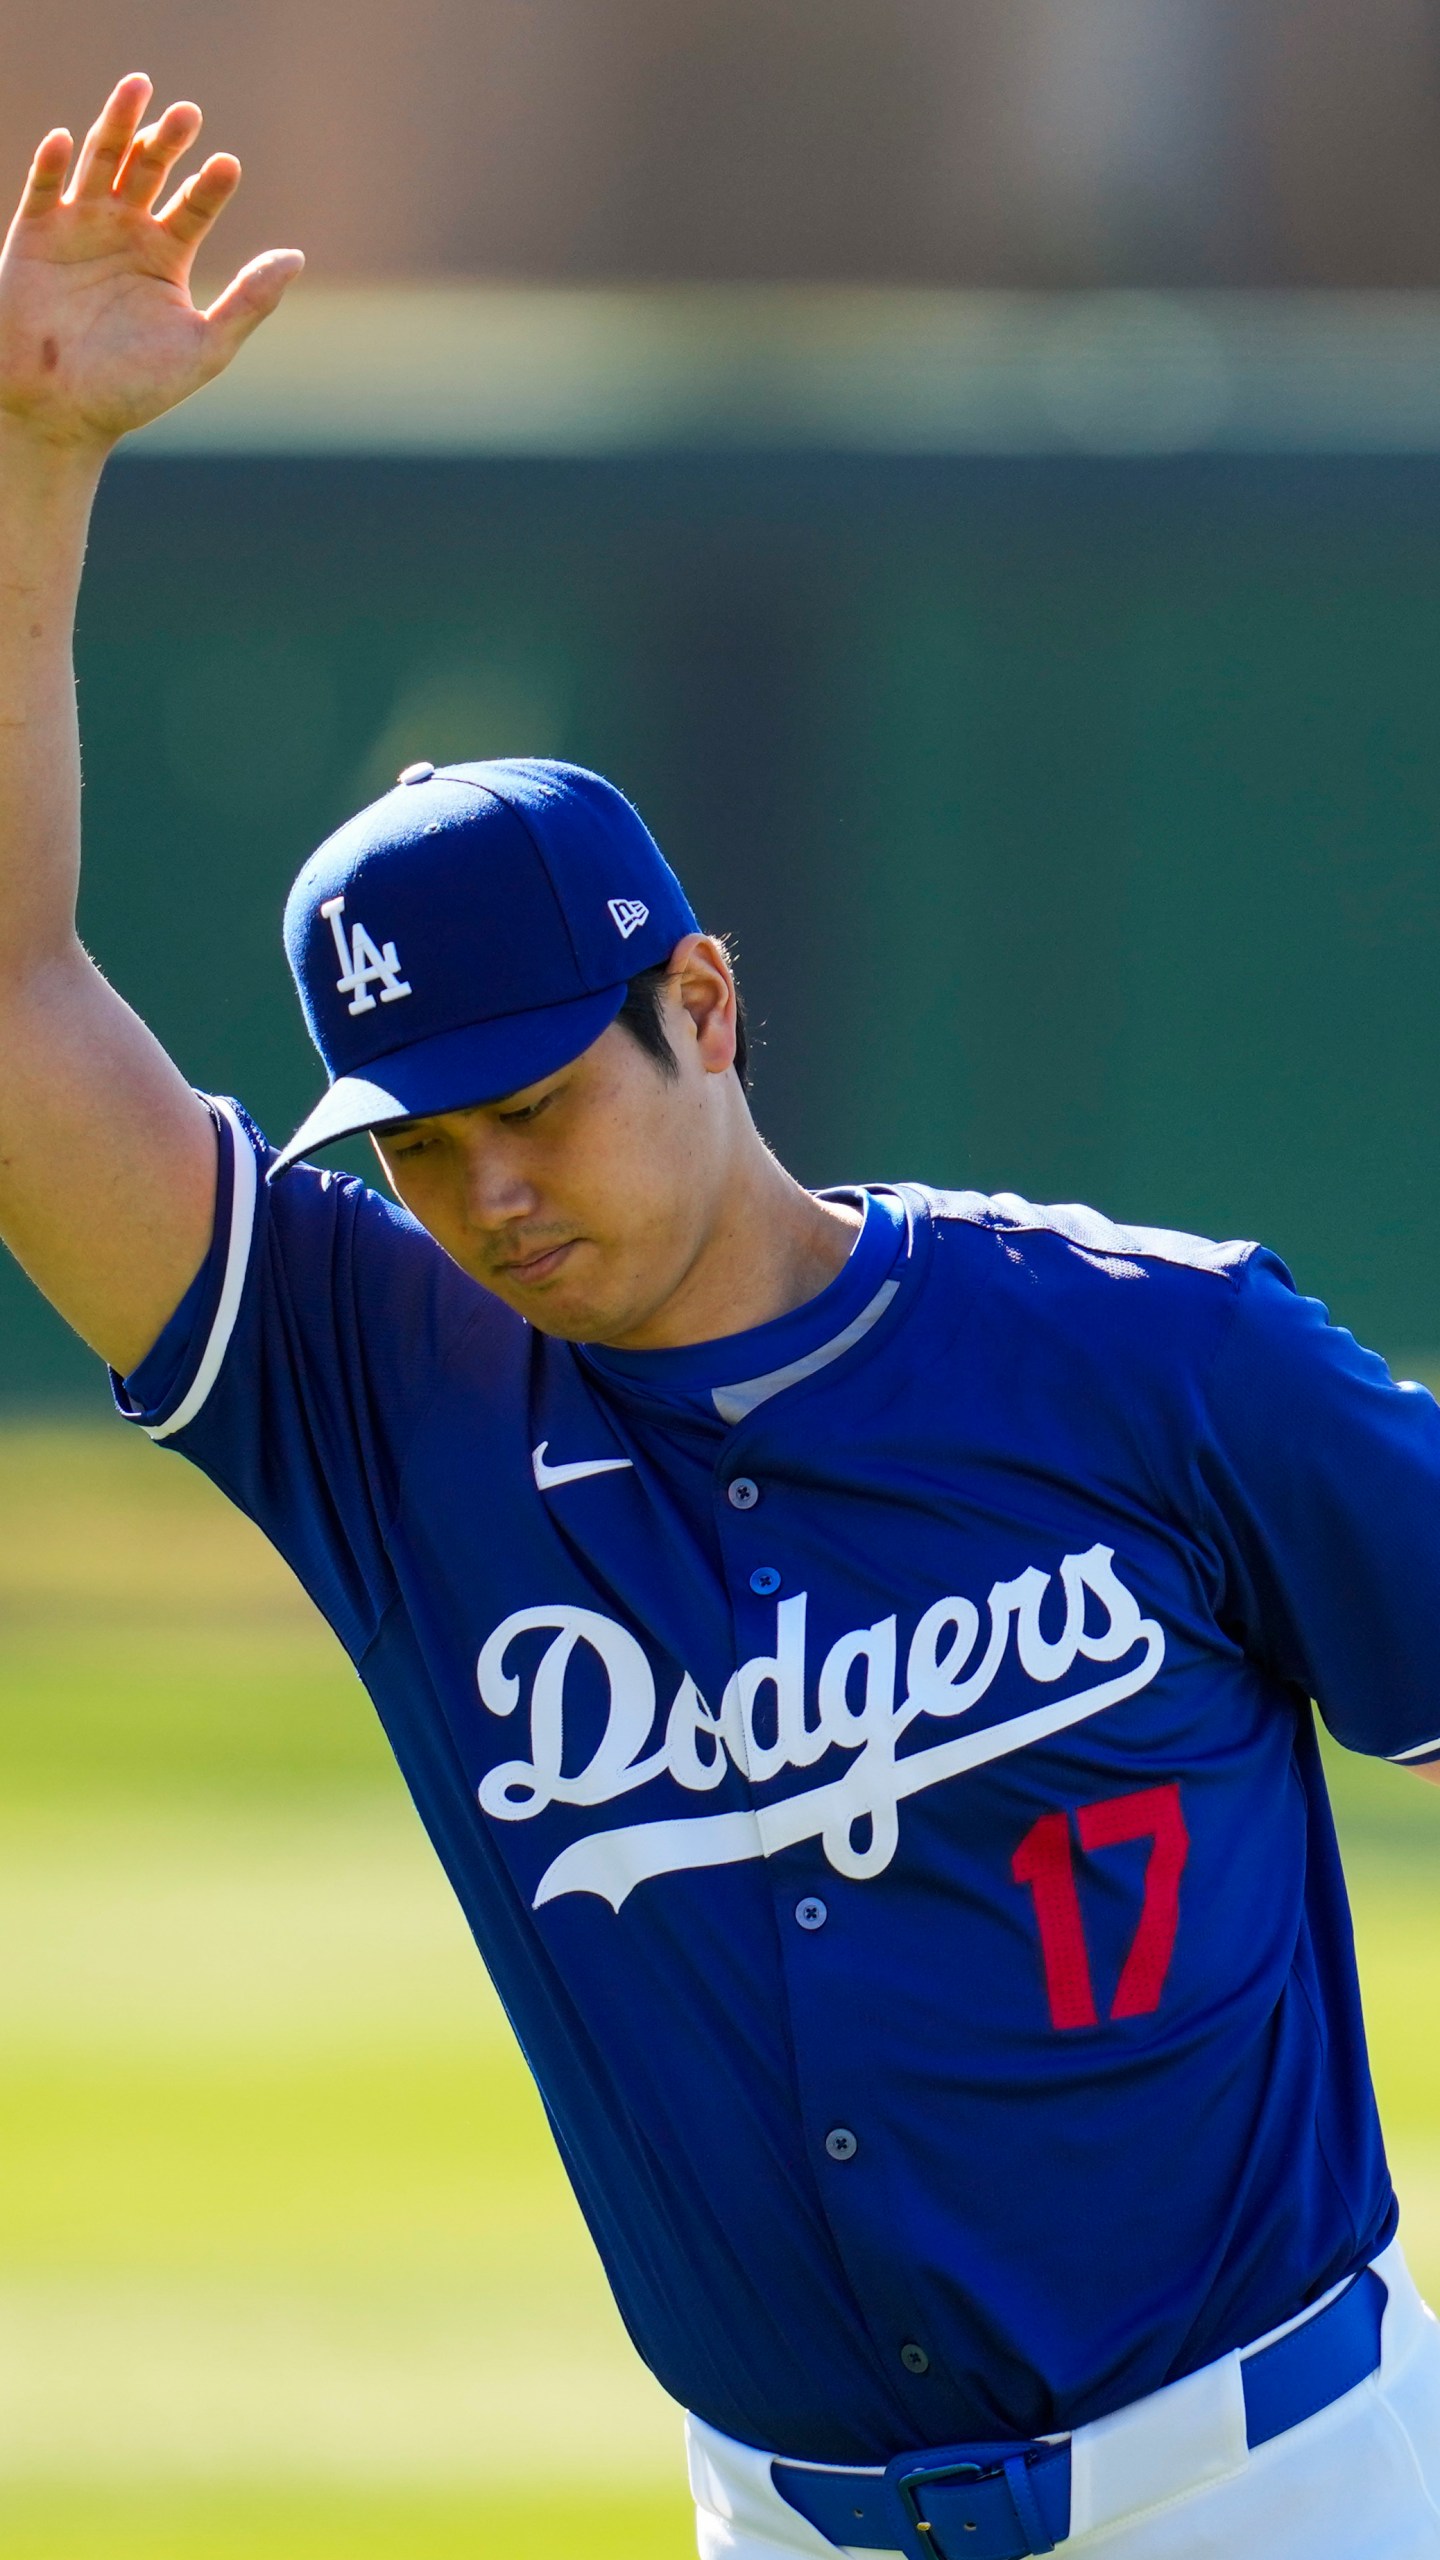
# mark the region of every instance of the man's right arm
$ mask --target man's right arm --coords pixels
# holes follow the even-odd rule
[[[215,1141],[209,1114],[156,1041],[82,951],[74,925],[79,856],[79,753],[72,660],[73,620],[90,509],[104,460],[120,436],[173,406],[223,369],[302,263],[293,251],[254,261],[205,314],[194,309],[187,282],[196,247],[238,182],[238,164],[214,157],[156,213],[173,165],[199,132],[198,111],[181,105],[141,132],[148,82],[121,82],[87,139],[69,183],[70,137],[56,132],[41,147],[0,263],[0,1235],[62,1314],[117,1370],[133,1368],[157,1336],[204,1258],[214,1209]],[[146,646],[145,597],[135,597],[135,646]]]

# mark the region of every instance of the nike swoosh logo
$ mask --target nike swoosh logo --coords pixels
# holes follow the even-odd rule
[[[550,1443],[546,1439],[536,1446],[532,1454],[533,1471],[537,1488],[544,1491],[592,1476],[630,1468],[633,1462],[622,1458],[582,1461],[556,1465],[548,1464],[545,1457]]]

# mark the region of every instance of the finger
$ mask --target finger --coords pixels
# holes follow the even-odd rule
[[[186,180],[155,217],[177,245],[192,253],[241,182],[241,163],[232,154],[214,154]]]
[[[244,267],[202,316],[211,339],[215,370],[221,369],[255,328],[275,310],[289,284],[302,271],[306,261],[300,250],[290,249],[265,252]]]
[[[73,150],[72,135],[65,129],[54,129],[42,142],[35,153],[27,183],[18,208],[17,219],[28,219],[48,213],[60,199]]]
[[[117,199],[141,210],[149,210],[157,201],[175,165],[198,137],[203,120],[200,109],[189,101],[172,104],[156,122],[142,129],[136,136],[113,183]]]
[[[152,93],[152,84],[144,74],[133,74],[119,82],[86,137],[66,199],[72,202],[82,196],[96,197],[109,191],[118,169],[127,154]]]
[[[136,135],[114,181],[113,192],[126,201],[130,201],[130,190],[134,183],[134,174],[153,150],[159,131],[159,123],[141,127]]]

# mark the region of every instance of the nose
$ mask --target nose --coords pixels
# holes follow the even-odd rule
[[[473,1232],[492,1234],[535,1217],[541,1203],[537,1187],[515,1160],[514,1150],[496,1142],[495,1133],[481,1125],[468,1131],[464,1154],[462,1186],[465,1217]]]

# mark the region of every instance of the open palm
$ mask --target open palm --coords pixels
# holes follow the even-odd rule
[[[230,154],[213,155],[161,205],[174,166],[198,137],[202,116],[193,104],[172,104],[155,123],[140,127],[152,91],[147,79],[134,74],[118,84],[85,141],[67,184],[73,147],[70,133],[56,130],[41,144],[0,258],[0,409],[58,442],[104,446],[167,411],[225,368],[245,338],[273,308],[304,261],[298,251],[270,251],[243,268],[207,311],[195,308],[188,280],[197,249],[240,181],[240,165]]]

